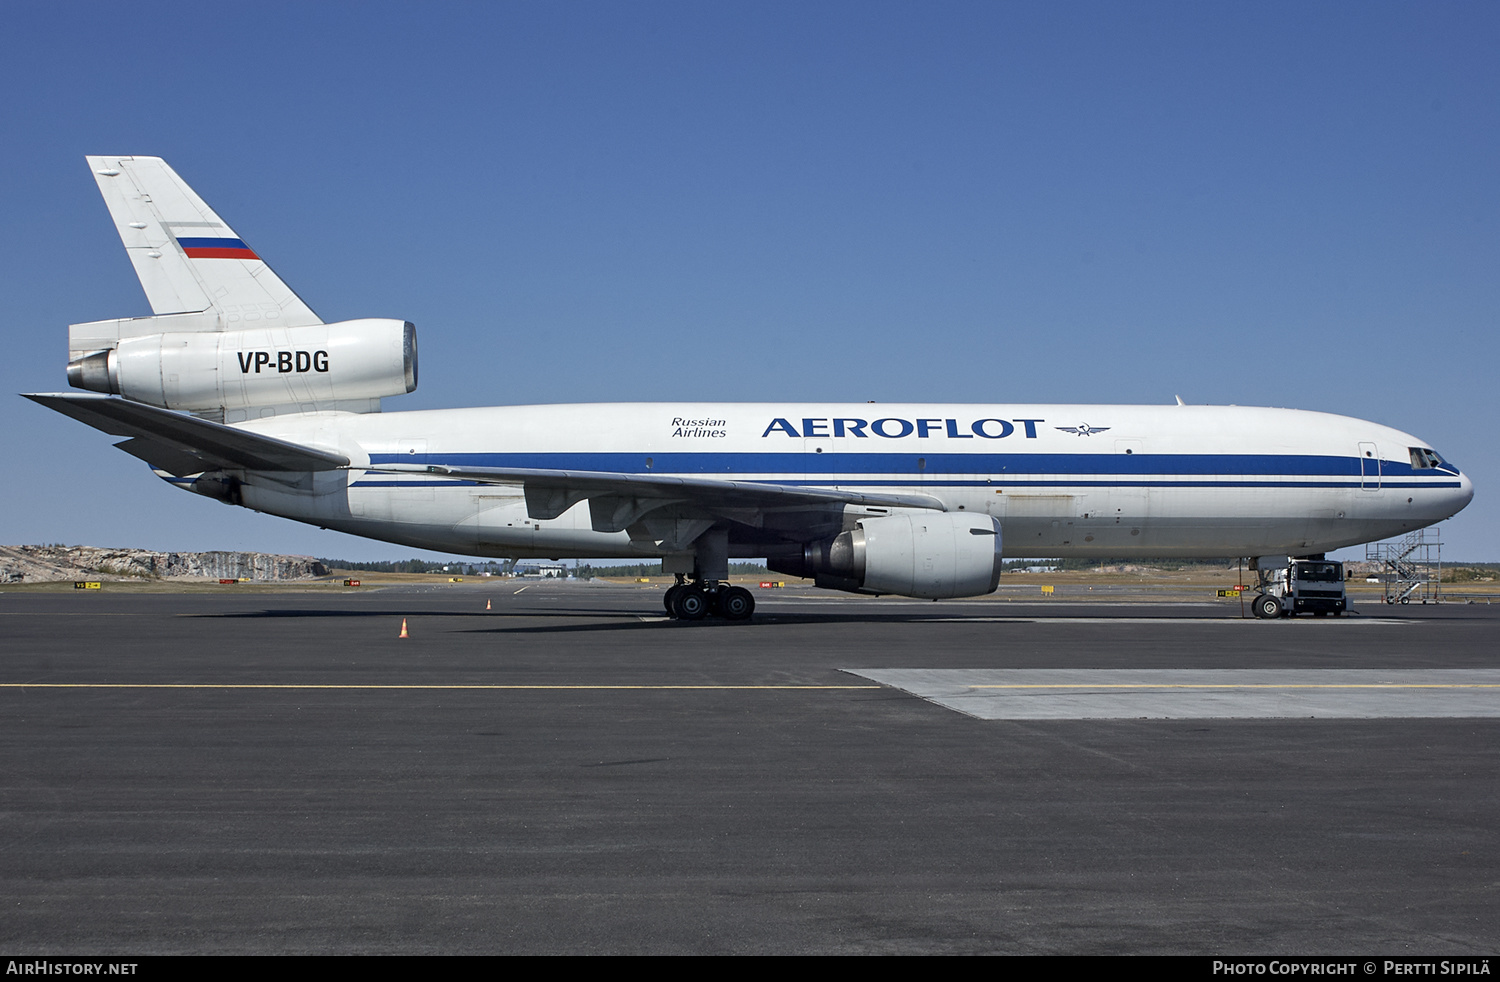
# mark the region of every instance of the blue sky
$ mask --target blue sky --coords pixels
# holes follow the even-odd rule
[[[99,4],[7,3],[0,168],[9,192],[0,268],[8,315],[0,392],[62,390],[67,323],[150,312],[82,158],[87,152],[163,155],[326,320],[380,315],[414,320],[422,337],[422,387],[387,408],[636,399],[1171,403],[1294,406],[1372,419],[1416,433],[1475,477],[1476,501],[1445,527],[1446,559],[1500,560],[1500,460],[1495,451],[1500,295],[1500,8],[1491,3],[745,3]],[[403,557],[412,551],[240,511],[169,489],[103,435],[13,396],[1,396],[5,460],[0,541],[282,551],[366,559]]]

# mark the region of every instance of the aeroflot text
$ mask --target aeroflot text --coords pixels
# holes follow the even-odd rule
[[[1012,436],[1019,426],[1027,439],[1037,439],[1037,425],[1045,419],[1024,419],[1008,420],[989,418],[960,423],[958,419],[909,419],[887,417],[871,421],[855,418],[802,418],[800,432],[796,422],[783,418],[774,418],[762,434],[763,439],[776,432],[792,438],[824,437],[839,437],[899,439],[914,435],[919,438],[942,436],[952,439],[1001,439]]]

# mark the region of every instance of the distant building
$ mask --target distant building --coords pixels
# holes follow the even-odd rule
[[[520,566],[516,566],[516,574],[522,577],[555,578],[567,578],[567,567],[563,564],[557,563],[555,564],[541,564]]]

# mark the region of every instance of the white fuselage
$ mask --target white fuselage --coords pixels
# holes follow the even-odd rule
[[[252,472],[245,475],[240,500],[256,510],[377,539],[460,554],[519,557],[646,557],[662,552],[650,539],[592,529],[587,501],[547,520],[530,517],[521,488],[420,474],[380,473],[381,465],[438,465],[667,475],[930,495],[953,509],[987,513],[1001,522],[1006,557],[1307,555],[1396,535],[1450,517],[1472,498],[1471,481],[1451,465],[1416,468],[1411,450],[1429,445],[1391,427],[1342,416],[1285,409],[1200,406],[708,404],[659,403],[527,406],[362,414],[330,413],[280,416],[239,424],[249,430],[343,453],[353,462],[349,470],[295,478]],[[797,516],[731,515],[731,554],[751,557],[806,537],[808,506]]]

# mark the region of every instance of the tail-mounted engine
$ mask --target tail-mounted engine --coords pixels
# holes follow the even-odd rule
[[[974,596],[993,593],[1000,578],[1002,537],[999,522],[989,516],[959,512],[919,512],[860,520],[856,529],[805,545],[802,557],[768,558],[769,568],[787,574],[814,578],[819,587],[864,593],[891,594],[932,599]]]
[[[379,398],[412,392],[417,386],[417,355],[415,326],[395,319],[362,319],[323,325],[212,331],[182,330],[173,316],[137,320],[135,330],[149,329],[152,321],[170,329],[110,339],[109,348],[78,350],[94,325],[75,325],[67,380],[73,387],[121,395],[127,399],[164,408],[199,413],[225,413],[229,418],[261,415],[261,409],[304,412],[325,409],[379,411]],[[99,322],[102,326],[131,322]]]

